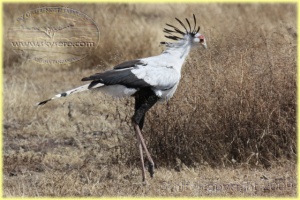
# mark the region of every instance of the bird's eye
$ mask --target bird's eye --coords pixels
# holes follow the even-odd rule
[[[200,41],[201,43],[204,42],[204,39],[200,38]]]

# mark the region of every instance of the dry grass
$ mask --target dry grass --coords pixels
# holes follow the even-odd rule
[[[218,196],[296,196],[296,190],[296,44],[297,39],[296,24],[296,6],[292,4],[113,4],[63,4],[67,6],[79,10],[94,19],[100,28],[101,35],[99,48],[86,59],[67,66],[41,65],[22,59],[10,50],[9,44],[5,43],[4,62],[4,151],[4,196]],[[58,100],[40,108],[33,107],[35,103],[54,94],[81,84],[79,80],[83,77],[108,68],[125,60],[133,59],[158,54],[163,50],[158,43],[164,39],[162,30],[165,23],[175,23],[174,17],[191,17],[191,13],[195,13],[201,24],[201,31],[207,36],[208,50],[197,49],[192,52],[183,69],[183,76],[177,94],[167,103],[157,105],[148,113],[144,131],[144,135],[158,167],[155,176],[146,187],[140,184],[141,176],[135,138],[130,123],[130,118],[133,111],[133,99],[123,99],[117,100],[94,93],[85,93]],[[8,28],[18,16],[30,9],[46,6],[48,4],[4,4],[4,30]]]

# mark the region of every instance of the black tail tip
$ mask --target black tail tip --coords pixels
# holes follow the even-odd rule
[[[50,99],[37,103],[37,106],[43,105],[47,103],[47,102],[51,100],[52,99]]]
[[[80,80],[82,81],[90,81],[92,79],[89,77],[85,77]]]

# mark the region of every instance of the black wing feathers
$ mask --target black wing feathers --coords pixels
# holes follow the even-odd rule
[[[122,69],[134,67],[138,65],[143,65],[144,63],[139,60],[130,60],[132,61],[127,61],[122,63],[115,66],[114,69]]]
[[[146,82],[142,79],[137,78],[131,71],[134,66],[139,65],[145,65],[144,63],[139,60],[131,60],[133,61],[128,61],[115,66],[113,70],[102,72],[104,73],[97,73],[91,76],[83,78],[82,81],[92,81],[89,87],[90,88],[99,83],[101,83],[107,85],[113,85],[118,84],[123,85],[129,88],[134,88],[151,87],[151,85]]]
[[[90,88],[99,83],[101,83],[107,85],[117,85],[115,84],[123,85],[129,88],[133,88],[152,87],[142,79],[138,79],[131,71],[132,70],[124,70],[120,71],[110,70],[112,71],[108,71],[101,73],[99,73],[89,77],[82,79],[83,81],[88,80],[92,80],[92,81],[89,87]]]

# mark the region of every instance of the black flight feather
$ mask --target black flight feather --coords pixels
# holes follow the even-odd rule
[[[127,61],[119,64],[114,67],[114,69],[122,69],[134,67],[138,65],[144,65],[144,63],[142,61],[138,60],[130,60],[132,61]]]
[[[129,88],[152,87],[151,86],[151,85],[146,82],[142,79],[137,78],[136,75],[131,72],[131,70],[135,67],[139,65],[146,66],[144,65],[148,65],[140,60],[133,60],[125,62],[124,62],[115,66],[113,70],[107,71],[101,73],[97,73],[88,77],[83,78],[82,81],[92,81],[89,86],[88,88],[91,88],[99,83],[101,83],[105,85],[113,85],[118,84],[123,85]]]
[[[93,75],[89,77],[83,78],[82,81],[92,81],[88,88],[90,88],[99,83],[101,83],[107,85],[117,85],[115,84],[123,85],[129,88],[151,87],[152,85],[149,84],[142,79],[137,78],[136,75],[131,72],[131,69],[123,70],[114,70],[106,71],[102,73],[98,73]]]

